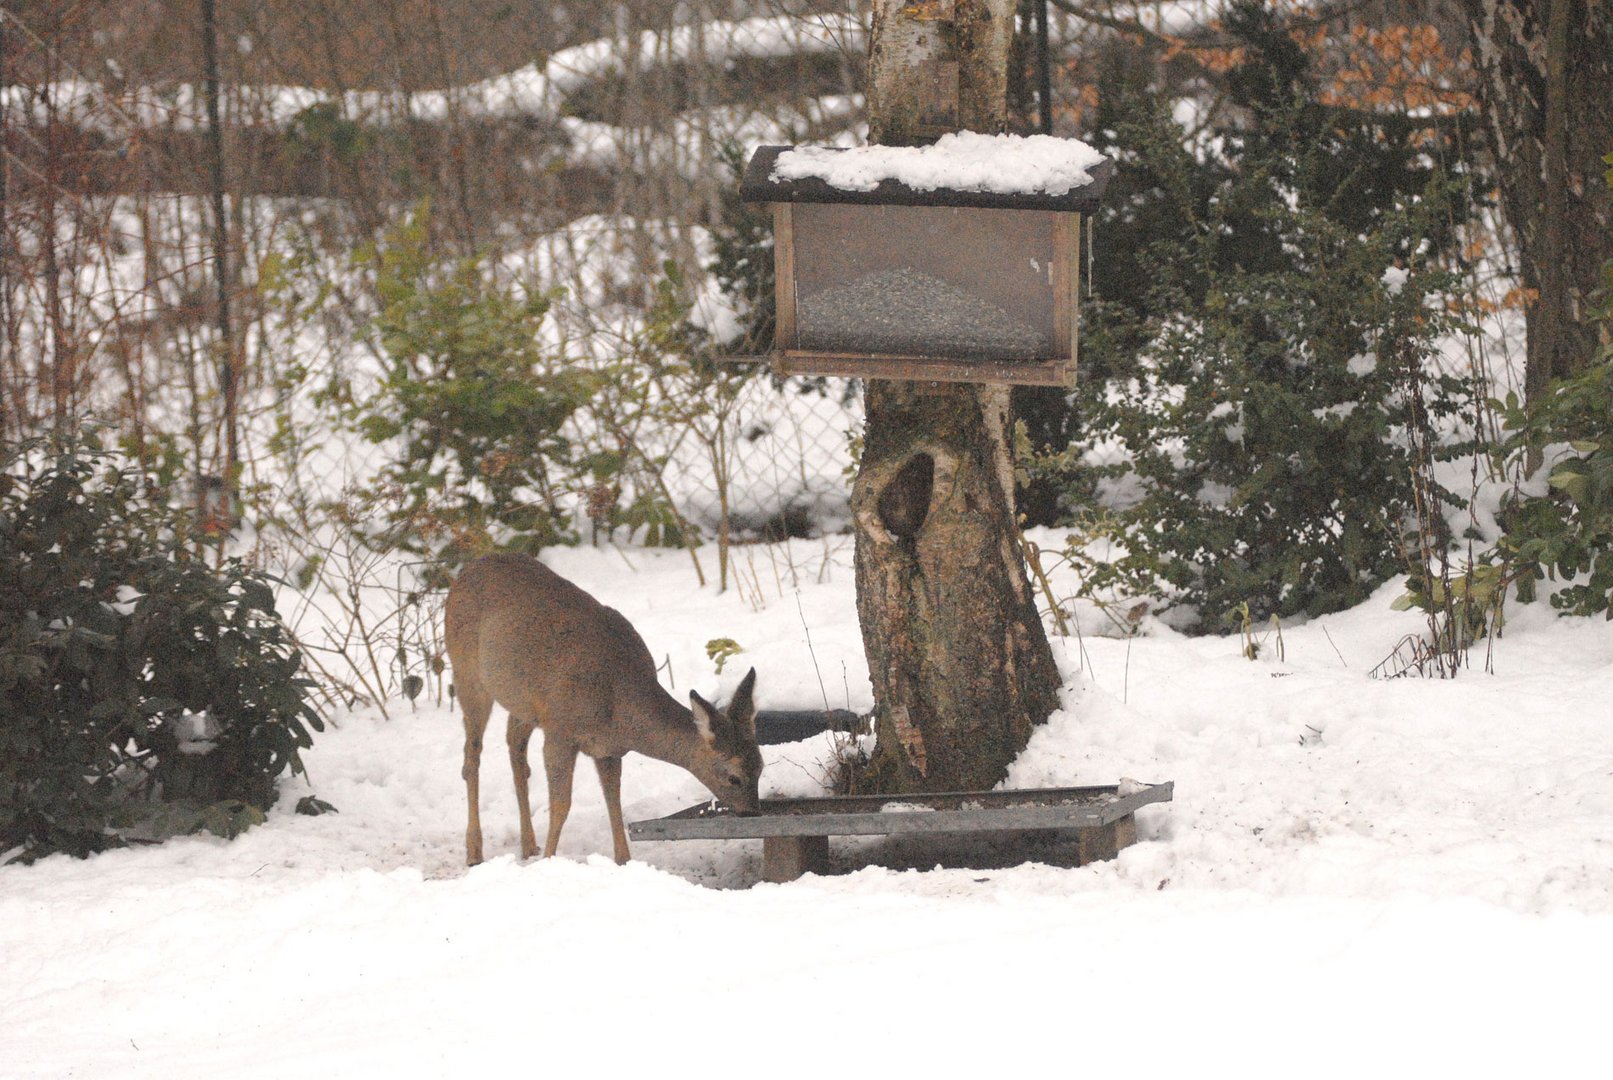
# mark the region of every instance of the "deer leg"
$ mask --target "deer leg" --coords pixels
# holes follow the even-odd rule
[[[579,749],[576,744],[546,736],[543,748],[549,799],[549,828],[543,853],[545,857],[553,856],[558,846],[560,835],[571,805],[574,768]]]
[[[536,724],[529,720],[522,720],[511,714],[508,719],[507,736],[511,766],[515,785],[519,815],[522,858],[530,858],[538,852],[531,817],[529,788],[531,770],[528,758],[528,749],[531,736]]]
[[[623,819],[620,792],[622,769],[622,758],[617,756],[595,758],[595,763],[605,800],[613,836],[615,861],[620,865],[629,861],[630,855]]]
[[[462,774],[467,789],[468,817],[466,836],[467,865],[478,865],[483,859],[482,834],[479,818],[479,765],[485,731],[492,707],[492,700],[477,687],[464,686],[459,690],[464,712],[465,741]]]

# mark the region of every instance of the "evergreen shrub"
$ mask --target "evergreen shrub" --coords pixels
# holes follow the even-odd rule
[[[373,264],[380,308],[373,324],[388,365],[379,393],[359,399],[348,384],[338,389],[363,435],[396,450],[373,493],[393,507],[388,529],[372,541],[432,555],[446,569],[495,546],[534,553],[546,546],[578,542],[578,525],[585,515],[595,534],[625,528],[647,543],[698,547],[701,538],[677,508],[664,477],[671,451],[691,433],[700,442],[711,418],[731,408],[746,371],[713,363],[707,334],[692,324],[684,281],[672,262],[664,264],[647,310],[620,313],[630,329],[594,339],[595,355],[577,359],[544,342],[543,325],[560,291],[504,281],[483,256],[444,262],[429,249],[429,206],[388,231],[378,249],[363,258]]]
[[[150,476],[106,449],[91,434],[58,440],[32,440],[7,449],[0,464],[0,849],[29,860],[55,851],[84,855],[140,838],[205,829],[229,836],[260,820],[275,799],[277,779],[287,770],[303,772],[300,753],[322,727],[298,651],[277,615],[270,582],[236,560],[211,568],[182,548],[183,517],[165,504]]]
[[[375,443],[400,442],[399,454],[383,469],[383,483],[402,495],[394,541],[418,550],[422,536],[452,564],[489,546],[489,535],[498,534],[511,548],[535,551],[548,544],[574,542],[575,534],[560,502],[575,468],[575,449],[564,426],[593,390],[587,374],[543,346],[541,328],[554,298],[547,290],[496,283],[478,257],[444,266],[429,246],[429,207],[424,207],[389,232],[373,255],[380,308],[374,323],[388,366],[379,394],[355,404],[354,413],[362,432]]]
[[[1245,57],[1228,79],[1241,120],[1190,140],[1172,108],[1147,85],[1111,85],[1099,140],[1120,164],[1100,225],[1094,282],[1101,295],[1083,316],[1082,439],[1120,448],[1120,462],[1096,471],[1074,467],[1085,446],[1043,461],[1068,476],[1072,518],[1095,489],[1122,493],[1102,514],[1087,514],[1080,543],[1101,535],[1118,542],[1119,557],[1096,563],[1073,548],[1088,591],[1155,596],[1188,630],[1224,630],[1231,619],[1322,613],[1356,604],[1403,566],[1404,532],[1415,527],[1412,475],[1444,416],[1471,405],[1471,388],[1461,379],[1428,375],[1427,359],[1454,322],[1441,298],[1448,281],[1433,265],[1465,207],[1460,188],[1429,153],[1431,133],[1411,121],[1323,105],[1305,55],[1269,10],[1244,3],[1227,22]]]

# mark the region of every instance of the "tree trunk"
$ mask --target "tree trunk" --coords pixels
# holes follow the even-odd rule
[[[240,442],[238,420],[241,358],[238,354],[231,311],[231,277],[229,263],[229,235],[220,108],[220,81],[217,46],[218,28],[214,0],[201,0],[201,17],[203,36],[204,100],[206,115],[212,228],[212,259],[216,290],[215,320],[218,337],[218,376],[224,416],[224,490],[226,517],[239,484]],[[205,520],[210,510],[204,499],[198,509]],[[198,477],[198,499],[207,489]]]
[[[1551,381],[1583,368],[1595,355],[1599,334],[1591,316],[1603,266],[1613,255],[1613,197],[1603,179],[1602,156],[1613,149],[1613,5],[1603,0],[1465,0],[1481,77],[1479,95],[1498,172],[1503,210],[1518,240],[1522,284],[1538,296],[1528,310],[1526,393],[1534,401]]]
[[[866,438],[853,494],[858,610],[875,695],[878,750],[859,783],[889,793],[992,788],[1057,704],[1059,677],[1028,582],[1014,523],[1008,387],[873,381],[866,388]],[[1006,84],[1016,0],[875,0],[869,71],[870,139],[878,143],[918,145],[951,128],[996,132],[1007,126]]]

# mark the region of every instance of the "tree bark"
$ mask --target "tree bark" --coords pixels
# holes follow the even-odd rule
[[[1014,519],[1008,387],[873,381],[867,384],[865,445],[852,496],[859,617],[875,695],[878,750],[858,781],[863,788],[895,792],[985,789],[998,783],[1033,731],[1057,706],[1059,676],[1029,586]],[[870,49],[869,104],[871,142],[907,145],[923,143],[952,128],[998,133],[1006,127],[1008,59],[1016,0],[876,0]]]
[[[1519,245],[1521,284],[1536,295],[1527,315],[1526,395],[1535,400],[1551,381],[1585,367],[1595,355],[1599,331],[1592,318],[1603,266],[1613,255],[1613,197],[1602,178],[1606,168],[1601,158],[1613,148],[1613,5],[1603,0],[1464,0],[1480,76],[1480,98],[1489,145],[1496,163],[1503,209]]]
[[[203,34],[204,100],[206,115],[212,225],[212,259],[216,290],[215,322],[218,336],[218,376],[224,416],[224,490],[226,515],[239,485],[240,440],[238,420],[241,361],[237,348],[230,303],[232,282],[229,263],[229,230],[220,109],[220,81],[217,46],[218,28],[214,0],[201,0],[201,18]],[[210,510],[201,494],[206,489],[198,476],[199,509],[205,519]]]

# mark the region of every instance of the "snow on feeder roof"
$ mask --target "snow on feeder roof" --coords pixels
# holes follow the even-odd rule
[[[1077,335],[1081,214],[1095,211],[1113,163],[1082,142],[1045,136],[981,135],[964,131],[924,147],[833,148],[768,146],[756,151],[741,182],[742,198],[774,205],[778,317],[774,363],[786,372],[929,380],[1065,385],[1073,378]]]
[[[865,204],[940,205],[1006,209],[1050,209],[1089,212],[1095,208],[1112,167],[1108,158],[1083,142],[1044,135],[1022,136],[962,132],[946,135],[931,145],[919,147],[868,146],[852,149],[821,147],[762,147],[746,173],[742,194],[747,201],[827,201]]]

